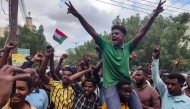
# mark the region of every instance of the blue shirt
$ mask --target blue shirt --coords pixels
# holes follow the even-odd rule
[[[159,68],[158,70],[159,64],[159,59],[155,60],[153,60],[151,69],[152,73],[152,78],[156,86],[156,87],[158,90],[162,99],[162,105],[161,109],[190,109],[190,98],[183,94],[179,96],[173,96],[169,94],[167,87],[163,81],[161,79],[159,75]]]
[[[32,93],[26,97],[26,99],[29,103],[30,102],[31,105],[38,109],[47,109],[48,105],[48,97],[46,93],[43,89],[39,89],[32,91]]]

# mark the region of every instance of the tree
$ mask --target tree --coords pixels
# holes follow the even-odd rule
[[[25,26],[23,27],[19,26],[20,31],[19,42],[19,48],[26,48],[30,49],[31,55],[34,56],[36,52],[37,51],[41,50],[45,52],[46,47],[47,43],[47,42],[43,33],[44,29],[42,32],[43,27],[41,24],[39,28],[37,31],[37,33],[35,33],[31,31]]]
[[[36,33],[29,30],[26,26],[22,27],[23,26],[18,26],[19,30],[20,30],[19,41],[18,41],[19,43],[18,47],[21,48],[31,49],[30,50],[31,56],[34,56],[35,55],[37,51],[41,50],[45,52],[47,43],[46,39],[43,33],[44,31],[43,27],[41,24],[40,26]],[[5,37],[1,38],[0,39],[0,47],[3,48],[5,41],[8,35],[8,34],[7,30],[5,33]]]
[[[166,18],[162,16],[161,15],[156,18],[151,28],[135,50],[138,56],[138,57],[130,63],[133,65],[140,65],[145,66],[146,62],[151,63],[151,56],[152,48],[159,45],[163,49],[161,50],[160,63],[160,67],[161,69],[165,69],[171,71],[174,65],[174,62],[177,57],[181,56],[184,58],[179,66],[179,70],[189,70],[187,69],[190,68],[190,65],[187,63],[190,62],[190,50],[187,49],[187,46],[190,40],[189,35],[186,35],[185,32],[188,28],[189,27],[185,24],[189,21],[190,15],[189,13],[182,13],[175,17],[171,16]],[[139,14],[137,14],[128,18],[124,18],[122,19],[118,16],[113,20],[112,24],[119,24],[125,26],[127,30],[127,35],[125,40],[125,43],[133,39],[134,37],[143,26],[148,20],[150,16],[151,15],[148,15],[143,18],[141,18]],[[69,52],[69,57],[65,62],[65,64],[72,65],[77,65],[77,64],[81,59],[82,61],[83,53],[87,53],[91,50],[93,54],[92,63],[94,64],[98,61],[98,57],[94,49],[96,45],[93,40],[92,40],[85,43],[81,46],[76,49],[75,48],[76,53]],[[110,41],[111,39],[111,34],[109,33],[104,32],[102,35],[104,38]]]

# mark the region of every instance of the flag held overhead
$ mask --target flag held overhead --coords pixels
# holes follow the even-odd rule
[[[56,28],[54,35],[53,34],[53,39],[59,43],[60,44],[64,43],[62,42],[68,37],[66,35],[57,29]]]

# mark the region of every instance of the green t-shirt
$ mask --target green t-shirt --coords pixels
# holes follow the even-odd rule
[[[135,48],[133,41],[131,41],[125,44],[123,44],[123,46],[119,48],[119,47],[114,46],[111,42],[107,41],[100,36],[99,37],[97,44],[101,50],[103,55],[103,85],[106,89],[107,88],[116,84],[117,84],[118,81],[122,79],[129,79],[127,80],[131,81],[129,73],[129,61],[130,55]]]

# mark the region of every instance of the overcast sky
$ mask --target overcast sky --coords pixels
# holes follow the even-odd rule
[[[57,28],[63,32],[69,37],[65,40],[62,45],[57,46],[55,49],[57,54],[61,54],[67,49],[77,47],[73,42],[78,42],[78,45],[82,45],[84,42],[92,39],[90,35],[84,30],[77,18],[70,14],[67,14],[67,6],[60,0],[25,0],[26,10],[31,12],[31,16],[33,19],[33,24],[37,26],[37,30],[41,23],[44,27],[45,31],[44,33],[48,42],[50,42],[52,46],[56,46],[58,43],[53,40],[52,37],[56,28]],[[102,33],[105,31],[110,32],[111,25],[113,20],[115,19],[117,15],[120,15],[120,18],[126,18],[139,13],[141,17],[143,17],[148,14],[154,9],[155,9],[159,0],[70,0],[74,6],[78,11],[95,29],[98,33]],[[168,0],[164,5],[165,10],[162,14],[163,16],[176,15],[180,13],[180,12],[184,12],[190,10],[190,0]],[[0,12],[1,19],[0,17],[0,27],[5,27],[8,23],[8,16],[4,14],[2,10]],[[19,8],[18,19],[19,24],[24,25],[24,21],[21,14],[21,13]],[[2,4],[4,9],[7,14],[8,12],[8,4],[6,0],[2,0]],[[121,7],[113,6],[114,5],[122,6]],[[67,1],[69,0],[64,0]]]

